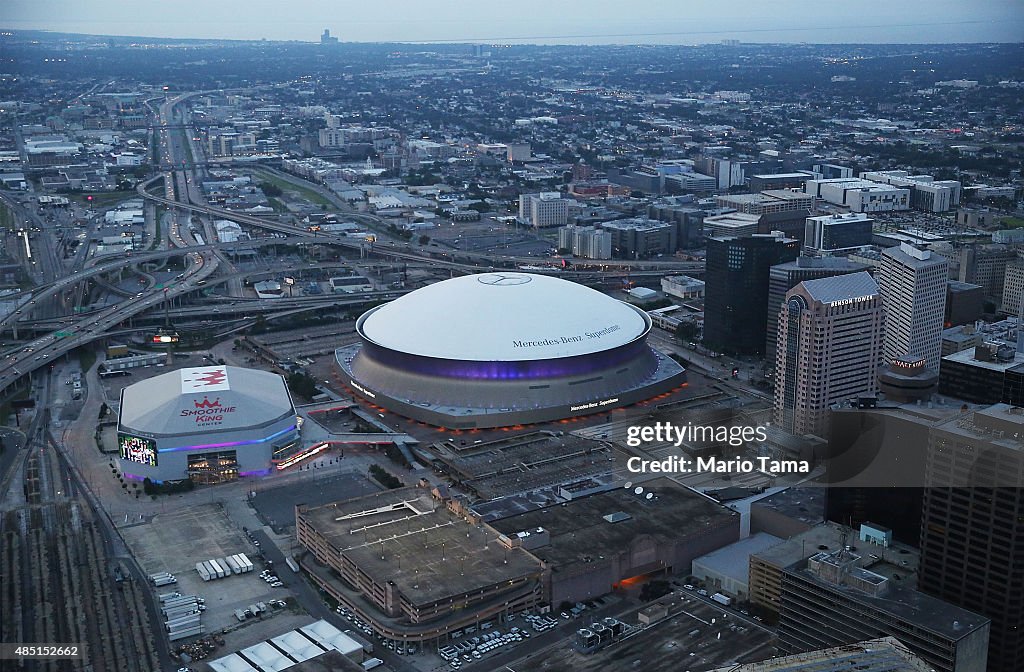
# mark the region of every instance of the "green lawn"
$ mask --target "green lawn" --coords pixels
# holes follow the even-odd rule
[[[0,228],[13,228],[15,218],[12,211],[7,206],[4,202],[0,202]]]
[[[1016,217],[1005,217],[1000,220],[1001,226],[1008,228],[1015,228],[1024,227],[1024,219]]]
[[[325,197],[312,189],[298,185],[280,178],[269,172],[257,170],[253,172],[258,180],[272,184],[285,192],[291,192],[299,196],[310,203],[324,208],[330,210],[335,210],[333,204]]]
[[[195,160],[190,141],[190,138],[186,135],[184,131],[178,131],[181,135],[183,144],[188,158],[188,166],[194,166]]]
[[[85,205],[89,205],[97,209],[106,208],[122,201],[140,197],[138,193],[134,191],[95,192],[76,192],[65,195],[74,200]],[[87,196],[92,196],[92,201],[87,200]]]

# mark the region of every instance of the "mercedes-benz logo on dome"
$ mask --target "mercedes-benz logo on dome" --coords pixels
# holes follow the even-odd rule
[[[489,285],[498,286],[509,286],[526,284],[532,280],[529,276],[517,274],[488,273],[490,274],[482,274],[477,277],[478,282]]]

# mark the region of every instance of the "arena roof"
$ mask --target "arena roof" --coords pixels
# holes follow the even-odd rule
[[[295,412],[284,379],[278,374],[226,365],[180,369],[144,380],[125,388],[122,394],[119,429],[157,436],[190,435],[202,432],[232,430],[267,424]]]
[[[386,348],[419,356],[468,361],[524,361],[577,356],[608,350],[628,343],[643,335],[649,327],[649,321],[641,311],[588,287],[554,277],[514,272],[493,272],[450,279],[417,290],[363,315],[358,326],[364,338]]]

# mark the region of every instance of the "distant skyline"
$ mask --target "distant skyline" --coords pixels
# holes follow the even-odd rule
[[[551,44],[697,44],[732,39],[748,42],[833,43],[938,43],[1021,42],[1024,35],[1024,0],[904,0],[898,3],[869,0],[845,3],[810,0],[649,0],[638,4],[607,0],[579,2],[528,0],[500,4],[477,0],[395,0],[385,3],[315,0],[272,1],[268,0],[178,0],[160,3],[117,0],[5,0],[0,28],[104,35],[191,39],[284,40],[315,42],[325,27],[343,42],[497,42]]]

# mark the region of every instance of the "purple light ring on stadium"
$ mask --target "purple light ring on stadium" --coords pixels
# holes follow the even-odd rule
[[[251,440],[211,444],[206,444],[157,449],[157,453],[175,452],[189,450],[204,450],[227,447],[265,443],[297,429],[296,424],[289,427],[264,438]]]
[[[528,380],[579,376],[595,373],[626,363],[646,354],[648,350],[645,338],[640,337],[622,346],[603,351],[569,357],[533,360],[509,361],[484,361],[443,359],[405,353],[390,349],[364,338],[362,354],[383,365],[405,371],[439,377],[473,380]]]

